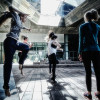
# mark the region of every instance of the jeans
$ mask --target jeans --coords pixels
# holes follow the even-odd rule
[[[15,39],[8,37],[4,40],[4,51],[5,55],[4,70],[4,76],[3,74],[4,78],[4,87],[7,89],[9,89],[9,83],[11,72],[12,66],[13,56],[16,50],[19,50],[23,52],[19,60],[19,64],[23,64],[27,56],[27,54],[29,50],[29,46],[25,44],[21,43],[18,43]]]
[[[94,70],[95,72],[97,87],[97,91],[100,91],[100,52],[98,51],[85,51],[87,52],[83,52],[82,55],[83,62],[85,67],[86,75],[86,83],[87,89],[90,93],[91,91],[91,73],[92,75],[91,68],[91,62],[92,60]]]

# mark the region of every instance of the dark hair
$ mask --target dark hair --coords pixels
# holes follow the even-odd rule
[[[51,39],[56,39],[58,37],[56,35],[52,35]]]
[[[10,12],[4,12],[2,16],[0,18],[0,26],[9,18],[13,17],[12,16]]]
[[[93,9],[91,9],[91,10],[86,12],[85,15],[85,16],[88,21],[92,21],[94,18],[94,20],[98,20],[98,14],[97,10]]]
[[[12,6],[8,6],[10,7],[8,8],[10,12],[13,12],[14,10]]]
[[[11,12],[13,12],[13,7],[12,6],[8,6],[10,7],[8,8],[10,12],[6,11],[2,13],[4,14],[0,17],[0,27],[8,18],[12,18],[12,16]]]
[[[54,34],[52,31],[49,35],[49,38],[51,38]]]
[[[23,40],[24,39],[25,40],[29,38],[25,36],[24,36]]]
[[[18,14],[21,18],[21,16],[24,17],[24,14],[20,13]]]

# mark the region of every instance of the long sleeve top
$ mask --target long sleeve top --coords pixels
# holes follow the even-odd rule
[[[81,25],[80,24],[79,31],[79,46],[78,53],[80,54],[85,51],[100,51],[100,48],[98,44],[98,34],[100,30],[100,26],[94,22],[89,22],[85,23]]]
[[[13,38],[17,40],[19,39],[19,36],[21,29],[26,29],[26,28],[22,26],[22,23],[19,16],[16,12],[9,12],[5,13],[3,17],[6,18],[11,18],[11,25],[10,32],[5,36]]]

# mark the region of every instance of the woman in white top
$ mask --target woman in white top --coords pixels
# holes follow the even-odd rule
[[[57,42],[56,38],[57,40],[57,36],[53,34],[55,33],[51,32],[49,35],[50,38],[48,42],[48,57],[50,66],[52,64],[53,64],[52,71],[52,78],[51,79],[54,83],[55,81],[55,73],[56,65],[58,62],[56,58],[56,54],[57,48],[58,46],[60,49],[61,45]]]

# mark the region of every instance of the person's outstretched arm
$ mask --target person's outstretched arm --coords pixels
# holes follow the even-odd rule
[[[17,19],[18,17],[17,18],[18,14],[19,13],[20,13],[26,16],[29,15],[24,13],[23,13],[18,10],[15,8],[11,6],[10,5],[9,10],[12,14],[12,15],[18,26],[22,29],[24,29],[30,31],[32,29],[25,27],[20,23],[19,22]]]

